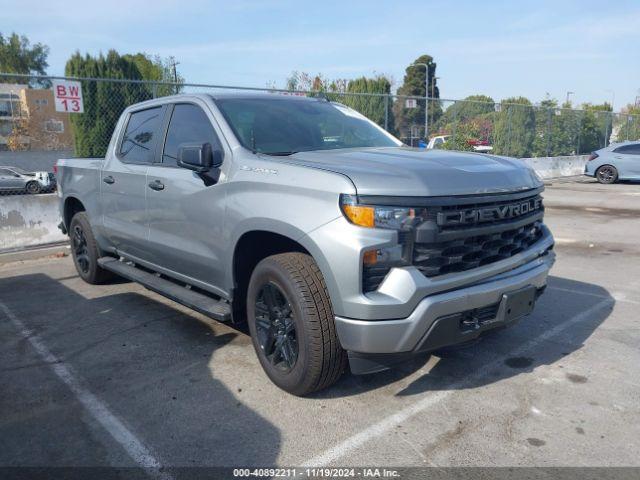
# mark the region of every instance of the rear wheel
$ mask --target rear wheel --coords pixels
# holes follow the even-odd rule
[[[346,353],[339,344],[330,299],[321,273],[316,263],[309,255],[295,252],[275,255],[262,260],[253,271],[248,289],[247,300],[247,317],[252,340],[261,365],[271,380],[282,389],[295,395],[304,395],[328,387],[338,379],[346,367]]]
[[[603,165],[597,169],[596,174],[597,181],[603,184],[612,184],[616,182],[618,178],[618,174],[617,170],[614,166],[610,165]]]
[[[36,194],[40,193],[41,189],[41,187],[39,183],[35,181],[28,182],[25,188],[26,192],[30,194]]]
[[[70,223],[69,232],[72,255],[76,269],[80,277],[89,284],[101,284],[113,278],[113,274],[110,272],[101,268],[97,262],[101,255],[101,253],[94,236],[87,216],[85,212],[78,212],[73,217]]]

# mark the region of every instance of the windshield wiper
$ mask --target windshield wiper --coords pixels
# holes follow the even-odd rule
[[[276,156],[287,156],[292,155],[298,153],[297,151],[284,151],[280,152],[258,152],[265,155]]]

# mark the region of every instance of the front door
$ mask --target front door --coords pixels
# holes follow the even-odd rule
[[[0,190],[20,190],[24,188],[26,184],[26,182],[21,176],[9,169],[4,169],[0,168]]]
[[[157,141],[160,135],[165,106],[159,106],[130,113],[126,123],[124,134],[114,147],[114,153],[108,156],[100,173],[100,184],[103,212],[103,232],[110,242],[122,255],[147,260],[147,250],[148,226],[145,199],[148,190],[146,179],[147,170],[154,160]]]
[[[177,103],[167,114],[170,118],[160,162],[150,166],[147,172],[147,211],[149,226],[149,237],[148,246],[150,258],[153,263],[196,284],[201,283],[204,288],[222,286],[224,275],[223,265],[227,263],[221,256],[223,251],[224,191],[224,175],[219,171],[213,171],[206,174],[198,174],[177,165],[178,146],[185,143],[210,143],[215,151],[222,147],[205,103]],[[219,295],[226,293],[213,288]]]

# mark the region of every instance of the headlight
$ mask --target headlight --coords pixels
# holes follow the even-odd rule
[[[410,227],[414,221],[416,216],[414,208],[403,207],[383,206],[371,206],[358,204],[356,197],[351,195],[341,195],[340,200],[340,207],[345,217],[352,223],[359,226],[371,228],[380,228],[398,230],[402,230]]]
[[[398,231],[397,243],[389,246],[372,248],[363,252],[362,263],[362,288],[365,293],[376,290],[387,274],[392,268],[406,266],[411,264],[413,244],[413,227],[421,222],[427,213],[426,208],[418,208],[372,205],[361,204],[356,196],[342,194],[340,198],[340,207],[344,215],[350,223],[363,227],[393,230]]]

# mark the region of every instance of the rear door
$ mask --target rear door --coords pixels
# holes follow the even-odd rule
[[[619,147],[614,150],[613,154],[616,160],[615,165],[619,172],[620,176],[627,178],[627,177],[640,178],[640,144],[631,144]]]
[[[170,106],[167,113],[168,123],[159,161],[147,169],[147,210],[149,226],[148,251],[153,263],[190,281],[202,282],[204,288],[223,285],[223,262],[220,257],[224,251],[223,226],[225,206],[224,175],[219,169],[202,175],[178,166],[177,161],[178,147],[185,143],[210,143],[214,150],[223,150],[219,134],[214,126],[214,119],[204,102],[194,100],[190,103],[178,103]]]
[[[120,253],[143,260],[148,260],[146,244],[148,236],[148,225],[146,211],[146,197],[148,189],[146,179],[147,170],[156,157],[156,150],[161,132],[162,121],[166,106],[158,106],[131,112],[125,120],[124,130],[113,149],[113,154],[109,155],[101,172],[101,202],[103,209],[103,221],[104,233]]]

